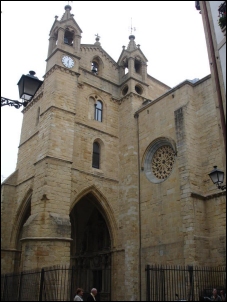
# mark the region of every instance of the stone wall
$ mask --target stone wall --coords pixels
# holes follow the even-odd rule
[[[146,246],[149,251],[146,262],[173,264],[204,264],[204,260],[198,256],[206,250],[205,246],[199,250],[195,243],[195,236],[214,237],[214,228],[220,239],[224,231],[222,220],[225,214],[223,198],[218,198],[220,204],[217,208],[214,206],[216,198],[203,202],[192,197],[193,192],[203,196],[208,195],[216,190],[209,178],[208,174],[212,169],[212,162],[218,162],[219,166],[223,167],[221,146],[217,142],[219,138],[219,129],[215,105],[212,98],[211,81],[208,77],[195,86],[185,85],[162,98],[139,113],[140,149],[141,165],[143,169],[144,155],[149,144],[159,137],[170,138],[176,142],[177,152],[172,172],[166,181],[159,184],[152,183],[146,178],[145,173],[141,171],[141,205],[142,245],[146,255]],[[171,248],[162,248],[181,241],[185,243],[176,245],[178,252]],[[211,211],[215,212],[224,210],[221,221],[216,213],[211,219]],[[224,262],[220,252],[220,261],[217,261],[218,254],[213,259],[220,264]],[[206,260],[207,265],[213,265],[208,256]],[[158,254],[151,253],[153,245]],[[160,252],[156,250],[160,245]],[[151,129],[150,133],[146,129]]]

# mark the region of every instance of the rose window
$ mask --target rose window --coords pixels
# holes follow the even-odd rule
[[[160,137],[153,141],[147,149],[144,159],[143,167],[142,167],[147,178],[150,181],[157,184],[165,181],[170,175],[174,168],[174,164],[177,153],[176,146],[175,142],[170,138]]]
[[[167,145],[163,145],[165,146],[162,146],[157,150],[153,156],[151,164],[152,171],[155,177],[163,180],[167,178],[171,172],[173,167],[173,165],[175,158],[175,153],[173,149],[169,146]]]

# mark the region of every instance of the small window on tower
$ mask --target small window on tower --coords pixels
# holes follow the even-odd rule
[[[91,59],[90,63],[91,61],[91,72],[95,75],[103,76],[102,75],[102,73],[104,69],[104,66],[102,61],[100,57],[99,56],[95,56]]]
[[[58,33],[55,33],[54,35],[55,45],[59,44],[58,43]]]
[[[136,85],[135,87],[135,91],[139,94],[142,95],[143,91],[142,87],[140,85]]]
[[[93,145],[93,152],[92,163],[92,167],[95,168],[99,169],[100,165],[100,145],[96,142],[94,142]]]
[[[142,74],[141,73],[142,69],[142,65],[140,60],[136,58],[135,61],[135,69],[136,73]]]
[[[71,32],[68,30],[65,31],[64,39],[64,43],[70,45],[68,46],[73,46],[73,41],[74,35],[73,37],[73,32]]]
[[[37,111],[36,124],[37,125],[38,125],[40,116],[40,107],[38,107]]]
[[[101,101],[97,101],[97,103],[95,105],[95,120],[102,122],[102,116],[103,106]]]
[[[128,72],[128,60],[126,57],[122,62],[122,63],[124,70],[124,74],[125,76]]]
[[[98,71],[99,67],[97,62],[96,61],[92,61],[91,66],[91,70],[93,74],[97,75],[98,73]]]
[[[128,85],[125,85],[122,91],[122,95],[125,96],[127,94],[128,90]]]

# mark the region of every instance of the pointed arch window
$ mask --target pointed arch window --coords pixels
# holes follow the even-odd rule
[[[73,46],[74,33],[69,31],[69,30],[66,29],[64,36],[64,43],[70,45],[68,46]]]
[[[103,106],[103,105],[101,101],[97,101],[97,103],[95,105],[95,115],[94,119],[98,121],[102,122]]]
[[[125,76],[128,72],[128,59],[126,58],[122,61],[122,65],[124,69],[124,74]]]
[[[141,58],[137,58],[136,56],[135,60],[134,65],[135,63],[135,69],[136,73],[140,74],[141,76],[142,72],[142,63],[140,59]]]
[[[95,168],[99,169],[100,165],[100,147],[99,143],[95,142],[93,144],[93,152],[92,163],[92,167]]]
[[[92,58],[91,63],[91,71],[94,75],[98,75],[101,76],[102,74],[102,73],[104,66],[102,61],[100,57],[98,56],[96,56]]]
[[[99,66],[97,62],[95,61],[94,60],[91,64],[91,70],[94,75],[98,75]]]

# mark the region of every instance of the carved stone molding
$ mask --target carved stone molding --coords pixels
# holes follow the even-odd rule
[[[56,64],[44,75],[44,79],[48,78],[55,70],[59,70],[66,73],[71,75],[72,76],[77,76],[77,78],[80,74],[74,71],[68,69],[62,66]]]
[[[142,100],[141,101],[145,100],[144,99],[144,97],[133,92],[131,92],[129,93],[123,97],[119,100],[118,101],[119,105],[121,105],[124,101],[129,99],[130,97],[134,97]]]
[[[120,104],[120,100],[117,99],[112,96],[111,96],[109,100],[114,103]]]
[[[103,57],[111,63],[112,63],[113,66],[116,67],[117,70],[118,66],[116,62],[100,47],[95,46],[91,45],[81,45],[81,51],[92,51],[90,52],[97,51],[95,52],[99,51]]]
[[[30,109],[33,105],[43,97],[43,91],[38,95],[36,95],[38,96],[34,98],[22,111],[22,113],[24,113]]]
[[[83,89],[84,87],[84,83],[78,83],[77,86],[78,88]]]

